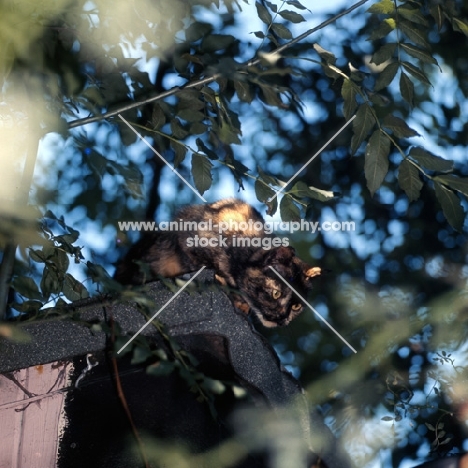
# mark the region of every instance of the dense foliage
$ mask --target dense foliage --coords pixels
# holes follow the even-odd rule
[[[359,467],[374,460],[379,466],[403,466],[403,461],[442,456],[466,449],[467,256],[466,217],[468,190],[467,138],[468,50],[468,4],[460,0],[363,0],[345,10],[320,16],[308,2],[259,0],[103,2],[38,1],[0,3],[0,33],[2,169],[0,247],[3,253],[0,274],[0,304],[10,315],[60,314],[60,305],[100,290],[113,291],[119,288],[108,276],[127,236],[118,231],[118,220],[166,218],[177,204],[237,195],[255,204],[267,215],[280,215],[282,220],[355,221],[355,231],[297,232],[289,236],[302,258],[330,271],[320,282],[312,298],[313,305],[358,350],[357,355],[306,312],[288,328],[268,333],[284,363],[299,377],[313,402],[319,404]],[[0,324],[0,335],[15,338],[16,328]],[[171,168],[192,185],[192,191]],[[156,151],[141,143],[141,135]]]

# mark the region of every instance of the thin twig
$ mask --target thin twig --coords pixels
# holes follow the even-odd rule
[[[112,354],[111,359],[114,375],[118,397],[120,401],[128,420],[135,438],[139,447],[140,453],[144,462],[145,468],[150,468],[150,466],[146,454],[145,448],[140,436],[137,428],[135,424],[123,390],[120,378],[118,366],[117,359],[114,353],[115,339],[115,327],[113,317],[111,313],[109,318],[111,333],[111,344],[112,348],[111,351]]]

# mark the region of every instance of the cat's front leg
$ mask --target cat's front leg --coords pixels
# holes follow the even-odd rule
[[[250,305],[244,300],[242,296],[233,292],[229,292],[229,296],[235,308],[248,315],[250,311]],[[215,280],[222,286],[229,286],[228,282],[225,277],[215,273]]]

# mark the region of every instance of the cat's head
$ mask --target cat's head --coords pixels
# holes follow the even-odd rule
[[[262,250],[255,252],[249,260],[242,283],[241,288],[246,294],[245,298],[251,308],[263,325],[270,328],[287,325],[307,307],[302,299],[297,296],[296,291],[305,301],[308,291],[312,286],[312,278],[320,274],[320,268],[309,266],[297,257],[292,247],[278,247],[266,251]]]

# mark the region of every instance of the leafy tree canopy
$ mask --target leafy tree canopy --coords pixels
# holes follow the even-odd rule
[[[382,449],[392,448],[386,466],[403,466],[404,461],[450,454],[466,448],[466,384],[467,210],[468,182],[467,147],[468,6],[458,0],[364,0],[322,16],[308,2],[253,0],[153,0],[124,2],[49,0],[0,3],[1,122],[0,248],[3,252],[0,276],[0,306],[14,315],[60,314],[60,306],[99,290],[119,290],[108,274],[120,251],[115,245],[126,238],[118,229],[118,220],[164,218],[177,204],[240,194],[263,210],[286,221],[355,222],[355,231],[298,232],[289,236],[300,255],[332,272],[321,280],[312,303],[358,351],[356,355],[306,312],[287,329],[269,333],[284,363],[307,385],[312,402],[319,403],[359,467],[379,458]],[[15,328],[1,324],[0,335],[15,338]]]

